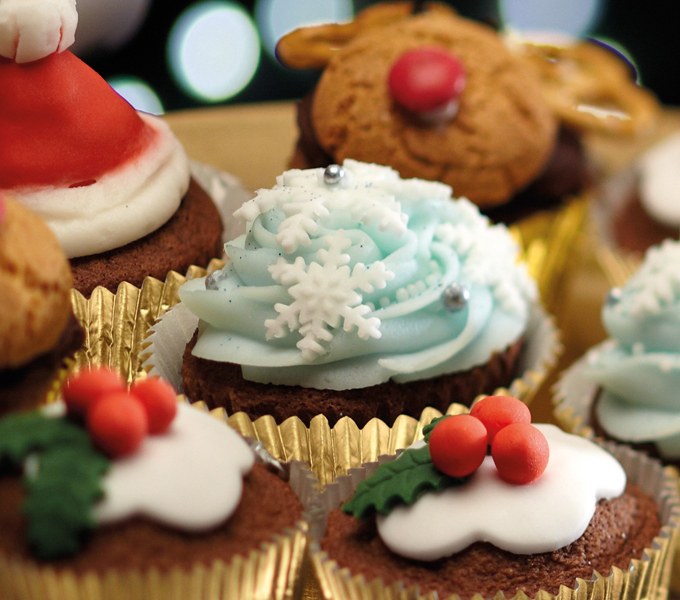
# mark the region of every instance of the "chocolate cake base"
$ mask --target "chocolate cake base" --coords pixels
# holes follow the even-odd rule
[[[302,517],[302,505],[290,486],[260,464],[256,464],[244,481],[244,489],[240,504],[227,522],[208,532],[192,534],[178,531],[141,518],[137,518],[99,529],[84,544],[83,551],[74,557],[50,562],[49,566],[58,572],[67,569],[81,575],[89,570],[101,574],[110,569],[118,571],[146,571],[154,568],[161,572],[176,568],[188,568],[198,564],[208,565],[219,559],[228,562],[236,555],[245,556],[250,552],[296,524]],[[0,553],[32,561],[25,539],[25,522],[21,515],[21,505],[24,496],[22,482],[16,477],[0,477]]]
[[[74,287],[84,295],[88,297],[96,286],[103,286],[114,293],[121,282],[126,281],[139,287],[147,275],[163,281],[169,271],[173,270],[183,274],[191,265],[206,266],[211,259],[222,256],[223,250],[221,217],[213,201],[197,182],[192,178],[189,189],[176,213],[161,227],[145,237],[119,248],[99,254],[71,259]]]
[[[643,206],[637,191],[633,190],[620,207],[617,213],[612,216],[611,234],[615,243],[622,249],[633,253],[642,254],[650,247],[660,243],[666,239],[678,239],[678,229],[666,226],[652,219]]]
[[[75,317],[72,313],[56,346],[50,351],[39,356],[23,367],[14,369],[0,369],[0,417],[11,412],[33,409],[45,399],[56,377],[66,358],[76,352],[82,345],[84,341],[84,331]]]
[[[183,392],[192,401],[204,401],[210,408],[223,407],[230,414],[243,411],[252,419],[265,415],[272,415],[278,423],[295,415],[307,425],[315,415],[323,414],[332,426],[342,417],[351,417],[360,427],[376,416],[391,425],[398,415],[403,414],[418,418],[425,407],[433,407],[443,412],[453,402],[470,405],[476,396],[483,393],[491,393],[497,388],[509,385],[514,376],[523,343],[519,341],[507,348],[505,352],[496,354],[486,364],[463,372],[444,375],[429,379],[404,383],[388,382],[370,387],[338,391],[258,383],[243,379],[240,365],[213,361],[195,357],[190,353],[198,337],[196,333],[184,351],[182,369]]]
[[[353,575],[362,574],[368,583],[377,577],[388,584],[401,580],[406,587],[419,584],[421,594],[435,591],[443,598],[455,593],[465,600],[477,593],[489,599],[502,589],[508,599],[521,590],[532,598],[541,588],[555,595],[561,586],[575,587],[577,578],[591,579],[594,570],[606,576],[614,565],[626,571],[631,558],[641,558],[643,548],[648,548],[661,527],[654,500],[633,484],[628,484],[626,492],[618,498],[600,502],[588,528],[578,540],[558,551],[529,555],[517,555],[501,550],[487,543],[476,543],[451,557],[427,563],[407,559],[394,554],[385,546],[377,534],[373,518],[361,521],[338,510],[331,513],[325,535],[321,542],[321,548],[342,567],[348,568]]]

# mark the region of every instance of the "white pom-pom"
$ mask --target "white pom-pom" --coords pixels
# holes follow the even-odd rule
[[[75,0],[0,0],[0,56],[14,60],[19,64],[38,60],[57,52],[62,52],[73,44],[78,20]]]

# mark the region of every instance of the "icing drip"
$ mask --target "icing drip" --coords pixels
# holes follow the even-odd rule
[[[616,294],[612,294],[603,309],[603,322],[610,336],[608,340],[592,349],[587,355],[584,374],[603,388],[597,403],[597,414],[602,425],[609,434],[619,439],[631,442],[655,442],[662,456],[669,458],[680,458],[680,412],[677,407],[677,391],[680,385],[680,257],[680,243],[668,239],[659,246],[650,248],[639,270]]]
[[[680,132],[668,137],[668,138],[645,153],[640,161],[638,169],[639,177],[640,199],[647,212],[657,221],[665,225],[673,227],[680,227]]]
[[[452,201],[449,186],[417,179],[403,180],[390,168],[348,160],[343,165],[343,176],[326,183],[323,169],[291,170],[280,176],[274,189],[260,191],[235,214],[247,220],[246,234],[225,245],[230,262],[218,276],[186,283],[179,292],[183,303],[203,321],[194,354],[202,358],[242,364],[246,380],[327,389],[349,389],[377,384],[389,380],[408,381],[466,369],[487,361],[492,353],[503,350],[523,334],[536,290],[524,267],[517,263],[518,248],[504,226],[492,226],[468,200]],[[466,299],[457,310],[450,310],[452,283]]]
[[[138,515],[142,515],[164,524],[188,531],[204,530],[218,525],[229,517],[237,506],[241,496],[242,478],[254,465],[254,454],[243,439],[232,429],[209,415],[187,405],[179,404],[177,415],[168,432],[162,435],[147,437],[139,451],[130,457],[113,461],[103,481],[104,498],[95,506],[95,520],[99,523],[110,523]]]
[[[378,532],[385,543],[393,552],[409,558],[427,561],[449,556],[478,541],[487,542],[515,554],[529,554],[552,551],[567,545],[581,536],[593,515],[598,499],[618,497],[625,489],[626,477],[623,468],[609,453],[584,438],[567,434],[553,425],[536,425],[545,435],[550,446],[550,457],[546,470],[538,480],[529,485],[515,485],[506,483],[499,477],[491,457],[487,456],[482,465],[464,485],[451,487],[437,492],[424,494],[411,506],[396,506],[389,515],[377,517]]]

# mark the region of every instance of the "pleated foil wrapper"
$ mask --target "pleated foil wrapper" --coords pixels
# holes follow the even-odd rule
[[[159,376],[167,380],[178,390],[182,390],[181,371],[182,357],[187,343],[191,338],[198,323],[197,319],[181,302],[164,314],[150,330],[144,353],[144,366],[152,376]],[[519,370],[521,374],[506,388],[497,389],[493,393],[513,395],[529,403],[556,361],[560,350],[559,336],[552,320],[540,307],[534,307],[526,336]],[[356,442],[378,444],[381,452],[385,451],[386,446],[366,432],[389,431],[391,426],[378,419],[371,420],[360,436],[358,426],[352,421],[343,417],[332,429],[322,414],[312,419],[310,425],[310,435],[319,436],[310,442],[308,452],[318,452],[321,448],[329,450],[332,446],[322,443],[326,436],[336,437],[334,432],[339,431],[346,443],[339,443],[336,438],[332,447],[339,455],[347,457],[337,472],[360,463],[353,463],[348,457],[354,457],[355,461],[366,456],[357,455]],[[271,416],[259,417],[251,427],[249,417],[238,413],[229,417],[229,422],[244,434],[262,439],[268,451],[281,460],[297,459],[306,460],[309,456],[298,456],[287,451],[284,442],[276,437],[280,426]],[[285,431],[306,431],[304,424],[296,417],[292,417],[279,424]],[[318,455],[312,463],[313,468],[327,461]],[[322,482],[328,480],[325,473],[314,471]],[[399,416],[393,428],[401,427]],[[295,442],[294,447],[300,450],[300,445]],[[404,446],[392,446],[393,450]],[[194,397],[193,402],[202,400]]]
[[[314,500],[317,496],[318,483],[305,464],[295,462],[290,465],[289,482],[305,508],[303,519],[292,528],[281,532],[273,532],[272,539],[247,555],[234,557],[229,563],[217,559],[211,564],[180,566],[169,571],[151,570],[110,570],[101,573],[93,572],[78,574],[63,567],[56,568],[0,553],[0,597],[4,600],[197,600],[268,599],[287,600],[300,597],[305,584],[303,580],[308,534],[308,526],[314,512]],[[218,411],[212,411],[212,416],[221,420],[225,417]],[[134,547],[129,552],[134,555]]]
[[[572,587],[561,586],[557,595],[541,589],[534,597],[538,600],[662,600],[667,598],[673,558],[680,528],[680,501],[678,494],[676,473],[643,454],[613,443],[605,443],[602,445],[622,463],[629,480],[639,485],[656,500],[662,527],[649,548],[644,549],[640,558],[632,559],[627,569],[612,568],[607,574],[594,573],[590,579],[577,579]],[[379,465],[395,457],[380,457],[379,461],[366,464],[328,485],[321,495],[322,509],[310,525],[310,548],[311,560],[318,583],[319,597],[324,599],[339,598],[360,598],[364,600],[443,600],[437,593],[422,591],[416,586],[408,586],[398,581],[384,582],[380,580],[366,581],[364,577],[340,566],[320,548],[320,541],[324,533],[326,516],[351,496],[359,483],[375,471]],[[519,592],[512,596],[513,600],[529,600],[525,593]],[[498,600],[511,597],[499,592],[493,597]],[[474,599],[482,600],[484,596],[479,593]],[[454,594],[449,598],[459,598]]]
[[[593,404],[598,394],[598,384],[583,375],[587,360],[585,356],[575,362],[561,374],[553,389],[552,402],[555,421],[566,431],[592,439],[596,437],[593,427],[592,418]],[[680,552],[677,552],[674,559],[670,588],[675,595],[680,594]],[[676,467],[667,467],[677,471]]]
[[[530,273],[536,281],[543,304],[552,315],[558,311],[560,295],[570,269],[574,266],[570,260],[573,255],[573,247],[583,228],[584,222],[588,214],[591,199],[589,191],[565,201],[559,209],[538,212],[517,222],[509,228],[518,241],[522,250],[523,258],[527,265]]]

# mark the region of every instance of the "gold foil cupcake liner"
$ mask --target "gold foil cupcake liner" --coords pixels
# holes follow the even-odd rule
[[[556,422],[566,431],[592,439],[596,438],[592,423],[592,410],[598,389],[598,384],[582,375],[587,361],[587,356],[583,356],[563,372],[553,388],[553,414]],[[675,554],[670,587],[673,592],[680,593],[680,551]],[[680,480],[677,485],[680,487]]]
[[[379,419],[373,419],[361,431],[351,419],[343,418],[331,429],[325,417],[319,415],[311,419],[309,431],[299,418],[291,417],[279,425],[272,416],[260,417],[253,424],[246,414],[237,413],[229,417],[229,422],[246,436],[261,440],[269,452],[278,459],[285,461],[295,459],[309,461],[321,482],[329,481],[349,468],[365,461],[371,451],[373,457],[386,452],[391,453],[404,445],[398,445],[410,435],[410,429],[417,420],[402,416],[398,417],[392,428]],[[181,369],[183,352],[199,321],[181,302],[164,314],[149,331],[148,344],[144,351],[144,366],[150,374],[166,379],[178,390],[182,390]],[[552,320],[540,307],[535,307],[531,314],[519,370],[523,374],[514,380],[508,388],[498,389],[495,393],[513,395],[529,403],[556,361],[560,351],[559,335]],[[303,436],[309,436],[308,443],[300,445]],[[383,444],[386,434],[380,432],[389,432],[390,440]],[[425,416],[438,411],[426,409]],[[406,436],[401,431],[401,427],[408,427]],[[283,439],[281,432],[285,430],[287,439]],[[331,451],[333,456],[322,454]]]
[[[274,536],[257,550],[252,551],[246,556],[236,556],[229,562],[217,560],[207,565],[198,564],[188,568],[178,567],[168,571],[160,571],[156,569],[122,571],[110,570],[100,574],[92,572],[80,574],[0,553],[0,598],[7,600],[200,600],[208,599],[225,600],[240,598],[289,600],[298,597],[302,585],[301,574],[306,550],[312,501],[318,484],[305,464],[291,463],[289,482],[306,509],[303,518],[296,526]],[[220,412],[212,412],[215,418],[224,419]]]
[[[638,600],[642,599],[661,600],[667,597],[673,556],[677,544],[680,525],[680,500],[678,496],[677,477],[673,469],[664,469],[659,462],[629,448],[611,442],[602,445],[621,462],[629,480],[636,483],[656,500],[662,527],[649,548],[644,549],[640,558],[632,559],[627,569],[612,568],[609,574],[594,573],[590,579],[577,579],[573,587],[562,586],[556,595],[542,589],[534,597],[541,600]],[[321,496],[322,509],[310,525],[310,544],[311,560],[322,598],[360,598],[364,600],[425,599],[434,600],[441,597],[434,593],[421,593],[417,586],[408,587],[402,582],[367,581],[360,575],[352,574],[349,569],[341,567],[321,549],[319,543],[324,532],[326,515],[350,497],[360,482],[377,469],[378,465],[394,457],[381,457],[380,461],[367,464],[327,486]],[[521,590],[513,596],[513,600],[529,600]],[[500,591],[494,598],[506,598]],[[481,594],[474,598],[484,598]]]
[[[558,209],[538,212],[517,222],[509,228],[520,244],[523,259],[527,265],[529,272],[536,281],[543,303],[551,313],[556,313],[559,306],[560,291],[569,268],[575,241],[581,233],[590,202],[590,192],[585,192],[564,201],[563,206]]]

